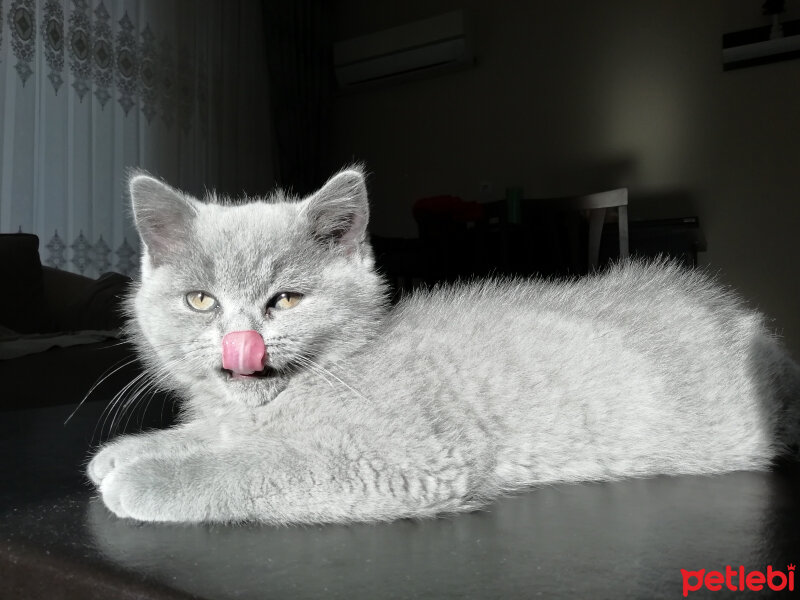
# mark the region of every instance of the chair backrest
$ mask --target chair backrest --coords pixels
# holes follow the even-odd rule
[[[627,206],[628,202],[628,192],[627,188],[618,188],[616,189],[588,194],[562,197],[535,199],[530,201],[541,205],[546,208],[556,210],[591,210],[607,208],[613,208],[621,206]]]

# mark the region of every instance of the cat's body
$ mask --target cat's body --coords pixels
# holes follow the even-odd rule
[[[626,263],[600,275],[564,282],[508,280],[459,285],[417,294],[388,311],[365,237],[366,199],[361,173],[348,170],[303,203],[257,203],[244,206],[201,205],[142,175],[130,182],[137,220],[145,245],[142,282],[132,298],[133,335],[155,375],[186,398],[186,419],[174,429],[123,437],[97,452],[88,472],[115,514],[151,521],[219,521],[310,522],[393,519],[472,509],[503,492],[541,483],[684,473],[712,473],[764,467],[797,438],[800,372],[756,314],[700,274],[666,263]],[[256,360],[265,367],[260,377],[247,376],[250,369],[226,366]],[[185,300],[195,289],[205,293],[200,311]],[[263,339],[264,358],[246,345]]]

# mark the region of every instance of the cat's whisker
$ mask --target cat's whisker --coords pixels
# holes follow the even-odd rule
[[[149,393],[146,389],[142,391],[142,396],[149,394],[147,401],[140,415],[141,417],[139,423],[140,428],[144,426],[144,419],[151,404],[155,396],[158,392],[158,389],[154,386],[151,385],[150,388]],[[163,403],[162,405],[162,423],[163,421]]]
[[[122,420],[126,413],[128,417],[122,429],[127,430],[131,420],[136,413],[137,405],[140,404],[149,393],[149,398],[144,408],[141,413],[142,423],[148,407],[154,396],[158,392],[162,382],[169,376],[168,372],[157,373],[158,377],[151,374],[141,380],[131,389],[126,398],[117,409],[117,416],[116,425],[112,422],[111,429],[114,430],[122,424]]]
[[[140,378],[145,377],[145,373],[139,373],[133,378],[115,394],[104,408],[101,414],[101,417],[106,416],[101,426],[101,431],[105,424],[105,419],[111,416],[111,414],[115,408],[117,403],[121,400],[127,390]]]
[[[118,339],[118,341],[111,343],[110,342],[105,345],[101,348],[97,349],[100,351],[107,350],[119,347],[128,343],[125,339]]]
[[[167,359],[169,363],[152,367],[144,372],[141,377],[137,377],[117,393],[107,408],[110,414],[114,413],[109,426],[109,433],[115,431],[117,427],[121,425],[125,414],[129,414],[129,420],[124,424],[127,428],[136,405],[146,396],[148,390],[152,390],[151,397],[160,390],[168,393],[169,388],[161,385],[171,377],[170,366],[176,359]],[[182,360],[195,354],[203,355],[203,348],[191,348],[183,353]],[[104,421],[103,428],[108,418]]]
[[[370,401],[362,393],[358,391],[329,370],[304,355],[302,358],[306,362],[307,366],[315,368],[320,370],[333,378],[358,397],[366,401]]]
[[[109,417],[111,417],[117,403],[120,402],[126,391],[138,380],[146,376],[146,372],[142,372],[135,377],[112,397],[111,401],[106,405],[98,418],[98,421],[93,431],[92,440],[94,440],[99,425],[100,428],[99,435],[101,440],[102,438],[106,423]]]
[[[101,428],[101,433],[109,417],[111,417],[111,422],[109,426],[109,435],[113,434],[121,423],[124,416],[128,411],[132,409],[149,387],[153,386],[154,382],[154,378],[153,373],[145,371],[136,377],[117,393],[107,408],[108,412]]]
[[[69,422],[97,389],[101,385],[123,369],[138,362],[138,358],[135,357],[127,359],[121,359],[108,368],[92,386],[75,408],[69,415],[64,422],[65,426]],[[112,399],[102,412],[100,418],[102,418],[105,413],[114,409],[116,404],[122,403],[122,398],[119,394],[125,395],[130,388],[129,386],[124,386]],[[196,353],[201,356],[206,350],[201,347],[191,347],[183,352],[183,357]],[[187,342],[173,342],[175,343],[160,344],[158,348],[184,348]],[[112,346],[119,346],[129,342],[122,341]],[[117,407],[124,412],[126,407]],[[151,375],[145,373],[143,376],[148,377]],[[190,343],[198,341],[196,340],[190,340]],[[113,428],[114,419],[112,419],[112,426]],[[138,375],[134,380],[139,379]],[[102,426],[105,427],[105,420]]]
[[[109,404],[103,412],[106,415],[101,425],[100,434],[104,430],[110,416],[111,419],[109,430],[110,435],[115,428],[115,424],[121,409],[124,406],[128,391],[134,389],[139,382],[147,377],[147,372],[142,372],[135,377],[119,391],[115,395]]]
[[[65,426],[95,390],[99,386],[105,381],[116,373],[128,366],[137,362],[136,357],[131,359],[123,359],[117,362],[104,372],[98,380],[89,390],[67,418],[64,423]]]
[[[315,374],[328,384],[331,388],[335,387],[332,381],[331,381],[326,377],[324,372],[320,372],[315,365],[309,363],[302,357],[297,357],[297,362],[303,366],[308,368],[310,372]]]

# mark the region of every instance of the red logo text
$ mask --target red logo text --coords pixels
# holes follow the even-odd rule
[[[718,591],[725,589],[732,591],[760,591],[765,589],[775,591],[789,590],[794,591],[794,578],[795,564],[788,564],[785,572],[775,569],[771,566],[767,566],[766,572],[756,571],[745,572],[744,566],[739,566],[737,570],[728,565],[724,572],[703,569],[692,571],[681,569],[683,584],[683,596],[687,597],[689,593],[705,589],[711,591]]]

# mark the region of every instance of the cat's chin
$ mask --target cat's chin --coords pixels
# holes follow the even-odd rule
[[[225,395],[232,402],[250,407],[257,407],[269,403],[288,385],[289,377],[275,369],[267,367],[261,372],[249,375],[234,374],[229,371],[221,371],[220,379],[225,389]]]

